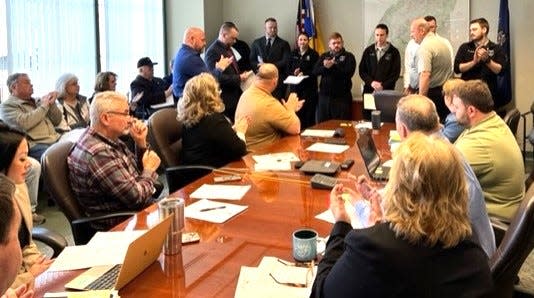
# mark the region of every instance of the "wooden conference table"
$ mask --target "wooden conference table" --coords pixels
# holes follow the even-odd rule
[[[121,297],[234,297],[241,266],[257,266],[264,256],[273,256],[292,261],[291,247],[292,231],[306,226],[315,229],[322,237],[327,236],[333,225],[314,217],[328,208],[329,190],[313,189],[307,184],[297,181],[309,181],[310,177],[302,174],[296,169],[289,172],[246,173],[243,180],[237,184],[252,185],[241,201],[231,202],[249,206],[246,210],[222,224],[217,224],[185,218],[185,231],[196,231],[201,235],[201,242],[183,246],[181,254],[170,256],[161,255],[158,260],[119,292]],[[257,154],[293,151],[301,160],[315,159],[330,160],[341,162],[348,158],[356,160],[349,172],[357,176],[367,173],[355,142],[358,132],[354,127],[354,123],[331,120],[317,125],[316,129],[334,129],[341,126],[346,130],[345,138],[351,149],[339,154],[333,154],[305,151],[307,147],[323,138],[295,136],[285,137]],[[64,285],[84,270],[45,273],[36,280],[36,297],[41,297],[44,293],[64,291]],[[146,229],[158,222],[157,205],[152,205],[113,229],[124,230]],[[373,137],[383,159],[390,159],[388,142],[389,131],[395,128],[393,124],[385,124],[381,129],[373,132]],[[213,178],[218,173],[211,173],[170,195],[184,198],[187,205],[197,201],[189,198],[190,194],[204,183],[213,183]],[[224,168],[255,168],[251,153],[241,160],[231,163]],[[347,177],[347,171],[342,171],[336,176],[342,178]]]

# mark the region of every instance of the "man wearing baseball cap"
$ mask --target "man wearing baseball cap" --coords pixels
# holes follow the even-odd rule
[[[154,77],[154,65],[158,64],[157,62],[153,62],[149,57],[143,57],[137,62],[137,66],[139,73],[135,80],[130,84],[131,94],[132,102],[130,103],[135,116],[140,119],[146,119],[155,111],[149,106],[166,102],[166,98],[172,95],[172,87],[168,85],[160,78]]]

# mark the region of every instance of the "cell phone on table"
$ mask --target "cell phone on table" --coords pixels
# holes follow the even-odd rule
[[[196,232],[186,232],[182,233],[182,244],[186,244],[199,242],[200,240],[200,235]]]

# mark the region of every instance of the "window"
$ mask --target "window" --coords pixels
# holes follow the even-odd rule
[[[117,91],[125,93],[129,90],[129,84],[137,74],[136,64],[139,58],[146,56],[160,63],[155,69],[155,76],[163,76],[165,67],[164,55],[163,0],[74,0],[66,1],[58,0],[36,1],[0,0],[0,73],[1,99],[9,95],[5,84],[8,74],[19,72],[28,72],[34,86],[34,96],[40,96],[55,89],[56,80],[63,73],[70,72],[78,76],[82,95],[92,96],[95,76],[98,71],[113,71],[119,75]],[[95,3],[97,3],[99,20],[95,18]],[[100,37],[97,41],[97,27]]]

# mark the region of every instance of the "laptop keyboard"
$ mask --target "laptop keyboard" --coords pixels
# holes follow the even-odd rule
[[[121,264],[117,264],[109,270],[87,286],[86,285],[85,290],[98,290],[113,289],[114,286],[118,277],[119,271],[120,273]]]

